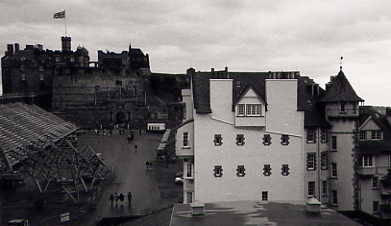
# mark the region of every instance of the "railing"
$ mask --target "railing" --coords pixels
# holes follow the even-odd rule
[[[347,117],[358,116],[359,114],[358,109],[356,108],[345,108],[343,111],[339,108],[328,108],[327,111],[327,116],[330,117]]]

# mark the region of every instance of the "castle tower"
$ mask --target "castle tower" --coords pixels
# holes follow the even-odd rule
[[[72,51],[71,50],[71,37],[63,36],[61,38],[62,48],[62,52]]]
[[[356,209],[357,191],[357,178],[355,174],[355,150],[357,146],[357,142],[355,138],[358,127],[358,116],[359,118],[358,103],[365,101],[357,95],[347,79],[341,68],[337,76],[332,76],[330,81],[326,86],[326,92],[320,101],[324,106],[326,120],[331,124],[329,144],[329,178],[328,182],[329,198],[329,203],[341,211],[350,211]]]

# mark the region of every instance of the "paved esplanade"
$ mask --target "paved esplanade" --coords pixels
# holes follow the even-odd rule
[[[97,204],[96,210],[91,217],[90,226],[101,218],[106,217],[126,216],[143,213],[146,210],[156,209],[164,205],[166,202],[160,198],[160,193],[157,182],[153,177],[153,170],[146,170],[145,161],[155,161],[155,150],[160,140],[160,136],[154,135],[144,135],[140,136],[137,134],[133,140],[129,144],[126,135],[101,136],[85,135],[80,139],[80,143],[88,143],[94,148],[97,153],[101,153],[104,160],[108,165],[113,167],[115,175],[114,183],[106,187],[101,198]],[[122,203],[119,201],[117,205],[111,205],[110,199],[110,195],[116,192],[125,194],[124,201]],[[128,203],[127,194],[130,191],[133,195],[131,208],[128,207]],[[137,144],[137,151],[134,149]]]

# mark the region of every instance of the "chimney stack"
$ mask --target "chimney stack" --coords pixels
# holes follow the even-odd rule
[[[5,55],[13,55],[14,51],[13,53],[13,45],[11,44],[7,44],[7,53],[6,51],[7,54]]]
[[[62,52],[72,51],[71,50],[71,37],[62,36],[61,38],[62,46]]]
[[[15,53],[19,51],[19,44],[17,43],[14,44],[15,49]]]
[[[215,69],[213,68],[211,68],[211,73],[214,74]]]

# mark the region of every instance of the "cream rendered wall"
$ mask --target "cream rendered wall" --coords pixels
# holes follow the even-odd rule
[[[331,179],[330,187],[335,189],[329,189],[332,190],[337,189],[338,199],[338,205],[337,209],[341,211],[349,211],[354,209],[354,199],[353,195],[354,193],[353,184],[354,180],[353,175],[354,175],[353,158],[353,150],[354,146],[353,141],[353,132],[355,129],[355,122],[351,120],[331,120],[332,127],[330,131],[330,146],[331,144],[331,136],[337,136],[337,151],[331,151],[329,157],[329,171],[331,176],[331,163],[336,161],[337,165],[337,179]]]
[[[193,130],[194,123],[192,122],[190,122],[177,129],[175,143],[176,156],[193,156],[194,154],[194,133],[193,135],[194,129]],[[189,145],[186,147],[183,146],[183,133],[184,133],[186,132],[188,133]]]
[[[305,169],[305,184],[304,182],[305,195],[308,195],[308,181],[315,181],[315,197],[323,203],[327,203],[329,196],[329,191],[327,191],[326,195],[322,195],[322,181],[328,180],[329,174],[328,167],[325,171],[321,169],[321,152],[328,152],[329,148],[328,143],[321,143],[321,129],[316,127],[316,143],[307,143],[306,138],[307,130],[305,130],[304,147],[305,155],[304,153]],[[316,170],[307,170],[306,165],[307,161],[307,153],[311,152],[315,152],[316,154],[317,165]],[[329,190],[328,188],[327,186],[327,190]]]
[[[269,89],[268,101],[270,107],[275,109],[270,117],[275,122],[284,111],[290,113],[288,118],[279,118],[285,124],[282,128],[275,127],[275,130],[281,129],[283,133],[290,134],[289,145],[285,146],[280,144],[281,133],[271,133],[273,143],[269,146],[263,146],[262,139],[266,128],[254,127],[234,127],[234,112],[232,112],[232,79],[216,80],[212,79],[210,83],[210,101],[213,114],[194,114],[194,135],[195,141],[194,146],[195,154],[194,158],[195,172],[195,200],[205,202],[244,200],[260,200],[262,191],[269,191],[269,200],[276,201],[294,201],[302,203],[304,199],[303,177],[304,179],[303,144],[302,140],[304,119],[302,112],[297,112],[297,83],[287,80],[283,82],[278,80],[276,85],[273,80],[266,83],[273,89],[285,90],[284,93],[291,98],[286,98]],[[222,165],[224,175],[220,178],[214,177],[213,172],[214,165]],[[236,146],[236,134],[245,134],[245,146]],[[268,177],[262,174],[263,164],[271,164],[272,175]],[[223,142],[222,146],[215,146],[213,142],[214,134],[222,134]],[[246,176],[237,178],[236,171],[237,165],[244,165]],[[289,164],[290,172],[289,176],[281,176],[281,164]],[[266,111],[266,120],[270,115]],[[287,102],[295,100],[293,104]]]
[[[360,180],[359,187],[360,185],[360,198],[361,210],[364,212],[372,215],[374,213],[373,210],[373,201],[379,201],[379,211],[380,209],[381,199],[379,190],[377,189],[374,190],[372,186],[372,178],[368,178],[370,179],[364,179]],[[380,179],[378,183],[380,184]]]

